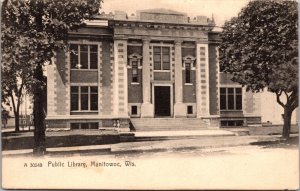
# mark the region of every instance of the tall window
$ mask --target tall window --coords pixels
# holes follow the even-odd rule
[[[170,47],[154,47],[154,70],[170,70]]]
[[[242,108],[242,88],[220,88],[220,109],[223,110],[241,110]]]
[[[185,63],[185,83],[191,83],[191,63]]]
[[[98,67],[98,45],[83,45],[71,44],[70,47],[71,52],[70,53],[70,58],[71,68],[74,69],[97,69]]]
[[[98,109],[98,87],[94,86],[71,86],[71,111],[97,111]]]
[[[138,62],[136,61],[132,61],[132,82],[138,82]]]

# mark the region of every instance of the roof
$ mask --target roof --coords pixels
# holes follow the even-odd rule
[[[156,8],[158,9],[153,9],[141,10],[138,12],[149,13],[161,14],[165,14],[180,15],[187,15],[184,13],[168,9],[162,8]]]

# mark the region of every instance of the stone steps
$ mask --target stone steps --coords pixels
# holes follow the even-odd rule
[[[207,129],[207,125],[200,119],[192,118],[135,118],[130,120],[137,132],[138,131],[167,131],[171,130],[175,131],[184,130],[196,130]]]

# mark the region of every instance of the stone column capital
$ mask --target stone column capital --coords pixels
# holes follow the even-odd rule
[[[143,38],[142,39],[143,44],[149,44],[150,42],[150,38],[145,37]]]
[[[181,46],[181,45],[183,41],[182,39],[177,39],[174,41],[176,47],[177,46]]]

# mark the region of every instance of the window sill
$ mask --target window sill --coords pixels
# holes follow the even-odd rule
[[[70,111],[70,115],[98,115],[98,111]]]
[[[90,110],[79,110],[81,111],[75,110],[77,111],[72,111],[70,112],[77,113],[95,113],[99,111],[97,110],[92,111]]]
[[[71,71],[98,71],[98,69],[77,69],[71,68]]]
[[[240,109],[242,110],[219,110],[222,112],[242,112],[244,110]]]
[[[138,82],[131,82],[131,85],[140,85],[140,83]]]
[[[170,72],[170,70],[152,70],[155,72]]]
[[[190,86],[194,84],[192,83],[186,83],[183,85],[187,85]]]

